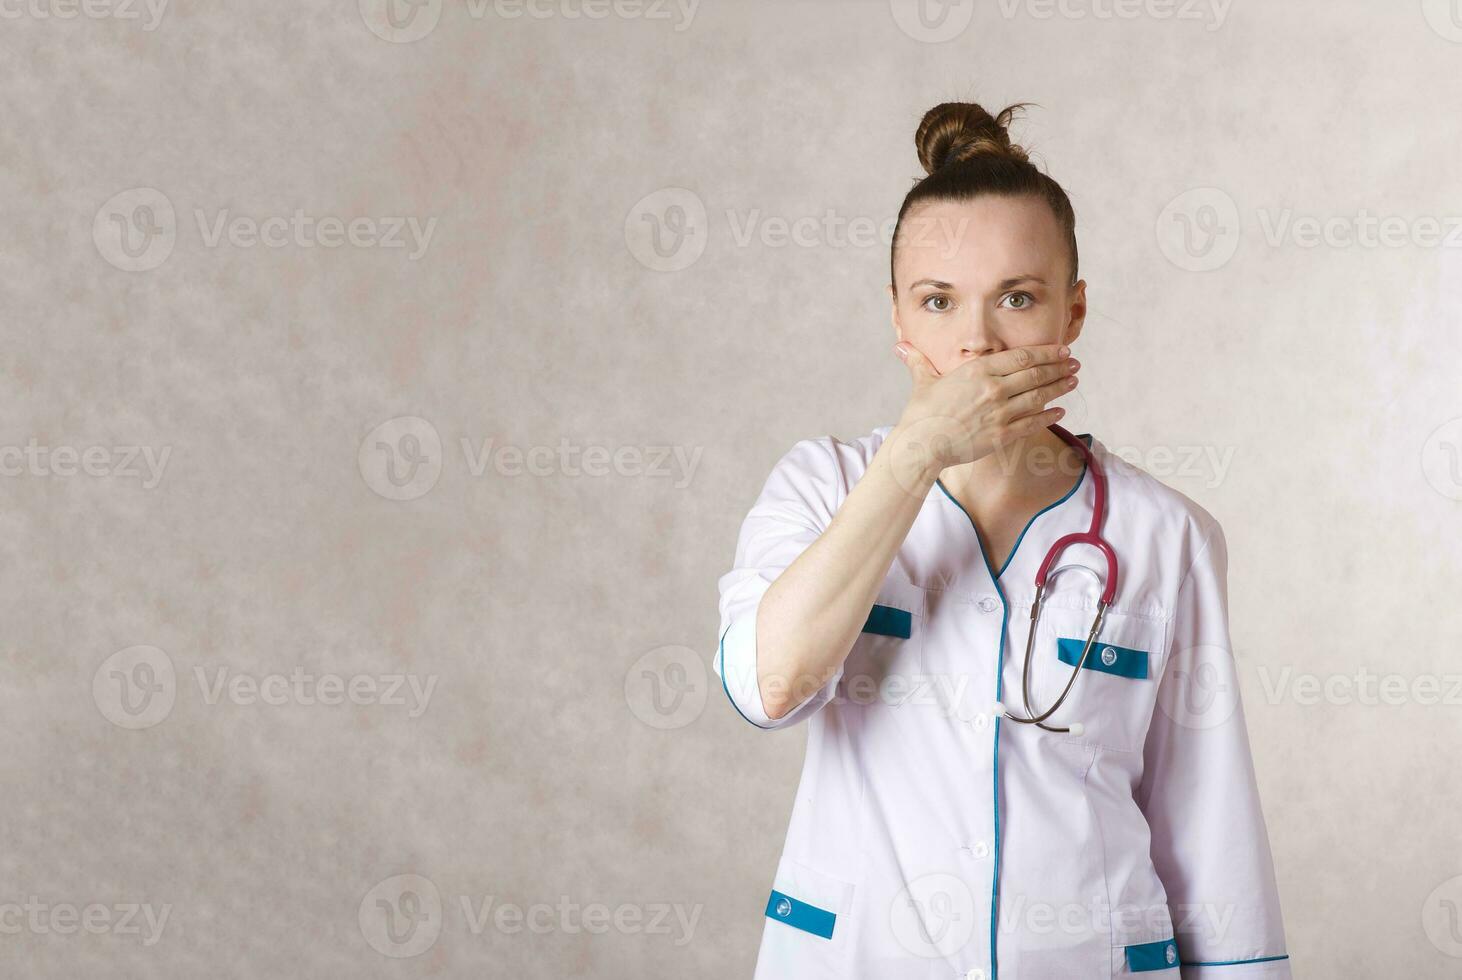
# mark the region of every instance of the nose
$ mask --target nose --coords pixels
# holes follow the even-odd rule
[[[1004,349],[993,329],[993,325],[983,311],[975,310],[971,314],[966,324],[961,342],[961,354],[966,358],[982,356]]]

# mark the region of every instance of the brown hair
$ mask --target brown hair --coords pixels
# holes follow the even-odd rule
[[[1010,105],[994,116],[975,103],[942,103],[925,112],[914,137],[920,163],[927,173],[907,194],[898,214],[890,260],[890,280],[896,290],[893,272],[893,256],[897,251],[898,231],[909,209],[920,202],[940,200],[965,201],[985,194],[1014,197],[1031,196],[1045,200],[1065,232],[1072,265],[1071,283],[1077,282],[1077,250],[1074,211],[1062,186],[1031,163],[1024,149],[1010,141],[1007,128],[1015,113],[1027,104]]]

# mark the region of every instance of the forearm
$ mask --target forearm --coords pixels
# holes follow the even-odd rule
[[[871,461],[868,470],[850,491],[824,532],[769,586],[758,607],[756,629],[758,686],[769,717],[779,718],[832,678],[848,655],[890,566],[940,472],[939,464],[925,454],[900,451],[901,427],[893,428]]]

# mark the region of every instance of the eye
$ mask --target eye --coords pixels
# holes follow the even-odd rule
[[[1021,291],[1009,294],[1003,299],[1001,305],[1006,308],[1010,309],[1019,310],[1027,308],[1035,302],[1034,298],[1031,294]]]
[[[942,294],[935,293],[930,295],[921,303],[921,307],[932,312],[947,312],[951,307],[951,303],[950,298]],[[941,305],[930,305],[932,304],[943,304]]]

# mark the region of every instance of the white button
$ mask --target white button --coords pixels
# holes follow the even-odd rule
[[[984,859],[988,857],[990,850],[988,844],[982,840],[972,845],[970,849],[976,858]]]
[[[979,609],[986,613],[990,613],[996,610],[998,604],[996,599],[991,596],[987,595],[981,597],[977,603]]]
[[[984,713],[977,713],[969,722],[978,730],[984,730],[988,725],[989,721],[988,716]]]
[[[1103,649],[1101,653],[1101,660],[1103,664],[1110,667],[1116,663],[1117,659],[1117,653],[1112,647],[1108,646]]]
[[[965,980],[985,980],[986,974],[984,970],[979,968],[973,968],[965,973]]]

